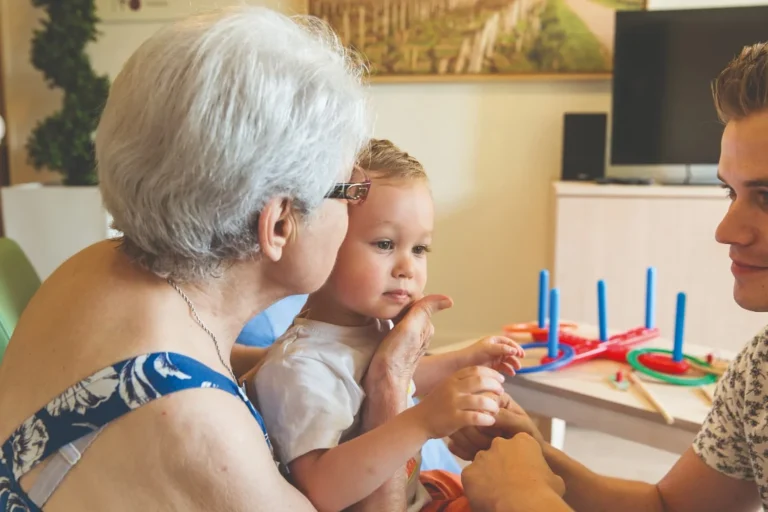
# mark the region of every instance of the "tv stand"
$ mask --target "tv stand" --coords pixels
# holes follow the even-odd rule
[[[604,177],[602,178],[598,178],[595,182],[600,185],[606,185],[610,184],[621,185],[653,185],[655,181],[651,178],[630,178],[608,177]]]
[[[680,186],[689,187],[687,186],[696,187],[719,187],[720,185],[718,182],[704,181],[693,182],[689,181],[682,181],[684,182],[676,181],[661,181],[657,183],[664,186]]]

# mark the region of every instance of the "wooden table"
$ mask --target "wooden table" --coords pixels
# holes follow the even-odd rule
[[[564,431],[560,432],[558,420],[675,453],[681,453],[688,449],[712,405],[702,389],[666,384],[641,375],[648,388],[674,418],[674,423],[669,426],[648,400],[632,385],[628,391],[619,391],[608,382],[608,378],[620,369],[630,370],[628,365],[605,360],[596,360],[577,364],[557,371],[520,375],[508,379],[505,385],[506,390],[527,412],[553,419],[552,444],[562,448]],[[706,347],[684,344],[684,353],[704,358],[713,350]],[[537,348],[527,352],[525,365],[534,365],[545,352]],[[640,346],[672,349],[672,342],[664,339],[656,339]],[[597,330],[589,325],[579,329],[580,334],[596,337]],[[437,353],[459,348],[473,342],[437,348],[432,352]],[[732,358],[735,354],[716,351],[719,357]]]

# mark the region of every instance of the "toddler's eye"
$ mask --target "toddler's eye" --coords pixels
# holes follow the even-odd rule
[[[418,246],[414,247],[413,252],[414,254],[419,255],[423,255],[430,252],[431,250],[429,246],[423,245]]]
[[[377,241],[375,244],[378,249],[383,250],[385,251],[390,250],[393,248],[393,242],[389,240],[380,240],[382,241]]]

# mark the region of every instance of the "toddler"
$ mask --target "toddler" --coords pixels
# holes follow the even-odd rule
[[[382,426],[358,436],[358,418],[364,394],[361,382],[378,345],[393,326],[392,322],[410,303],[422,296],[427,277],[427,262],[434,222],[433,203],[427,177],[420,163],[387,140],[373,140],[358,159],[358,165],[373,181],[365,203],[349,206],[349,227],[330,278],[322,288],[310,296],[303,312],[272,348],[252,385],[279,461],[288,467],[290,478],[319,511],[339,511],[365,499],[405,465],[408,474],[407,497],[409,512],[436,510],[469,510],[457,475],[419,471],[421,446],[429,439],[445,437],[468,425],[492,425],[498,406],[491,393],[499,393],[504,378],[498,371],[513,375],[524,352],[514,341],[503,337],[488,337],[463,350],[421,358],[409,390],[409,408]],[[422,399],[413,406],[413,393]]]

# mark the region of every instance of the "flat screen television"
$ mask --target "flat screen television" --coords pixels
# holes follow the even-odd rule
[[[723,126],[716,116],[710,85],[720,72],[745,46],[768,40],[768,6],[687,10],[618,11],[616,15],[610,162],[615,165],[684,164],[714,164],[718,163]]]

